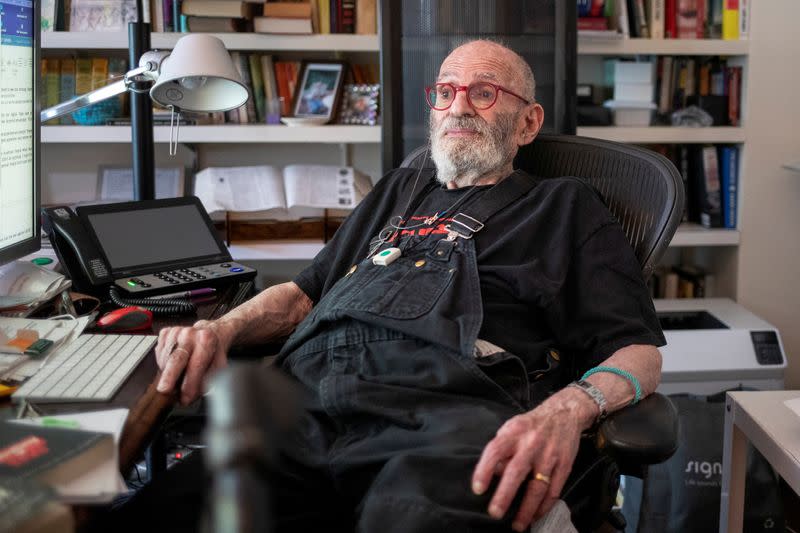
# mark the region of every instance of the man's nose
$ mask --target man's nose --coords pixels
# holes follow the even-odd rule
[[[470,103],[467,97],[467,90],[460,90],[456,92],[454,100],[449,110],[451,115],[458,116],[471,116],[475,115],[475,110]]]

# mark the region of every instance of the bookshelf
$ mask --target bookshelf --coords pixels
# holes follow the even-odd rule
[[[742,127],[725,126],[700,128],[660,126],[634,127],[606,126],[578,126],[577,135],[640,145],[669,144],[734,144],[739,146],[739,206],[742,206],[742,183],[747,179],[743,171],[747,136],[746,108],[748,63],[750,52],[750,42],[746,40],[730,41],[715,39],[588,39],[579,37],[578,48],[578,83],[589,82],[597,84],[603,78],[603,62],[609,58],[629,58],[637,56],[724,56],[730,63],[744,67],[742,86]],[[737,291],[737,258],[742,232],[738,229],[709,229],[693,223],[682,223],[670,243],[670,249],[665,258],[666,263],[696,262],[715,274],[717,278],[716,295],[736,298]],[[741,224],[741,209],[737,226]]]
[[[242,143],[249,144],[302,143],[353,144],[357,143],[372,144],[381,143],[381,126],[359,126],[341,125],[303,126],[291,127],[279,125],[222,125],[180,126],[179,141],[183,143],[201,144],[206,143]],[[92,144],[117,143],[129,143],[131,138],[130,126],[56,126],[42,126],[41,133],[42,142],[49,143]],[[169,143],[170,126],[154,126],[154,142],[159,143]]]
[[[381,126],[330,125],[290,127],[283,125],[230,125],[180,126],[179,141],[183,147],[175,158],[167,156],[170,126],[155,126],[154,133],[157,167],[178,166],[199,169],[208,166],[262,165],[266,164],[282,166],[300,161],[311,163],[353,165],[376,179],[380,176],[380,160]],[[56,195],[70,189],[62,203],[75,202],[83,189],[96,183],[97,166],[130,166],[130,126],[101,126],[45,125],[41,127],[43,179],[60,181],[42,186],[46,194]],[[313,58],[346,58],[358,63],[378,63],[379,40],[377,35],[320,34],[314,35],[275,35],[248,33],[214,34],[222,40],[230,51],[254,52],[300,58],[306,54]],[[127,32],[47,32],[42,34],[43,57],[63,57],[67,55],[121,55],[128,49]],[[310,261],[323,246],[321,241],[235,243],[229,249],[236,260],[257,262],[292,261]],[[184,33],[153,33],[151,39],[152,48],[171,49]]]
[[[229,50],[284,52],[322,51],[357,52],[379,52],[379,41],[377,35],[322,34],[308,35],[279,35],[248,33],[217,33],[212,35],[221,39]],[[128,38],[126,32],[44,32],[42,36],[42,49],[48,50],[128,50]],[[171,33],[151,33],[151,44],[154,48],[169,49],[173,48],[178,39],[186,34],[170,32]]]

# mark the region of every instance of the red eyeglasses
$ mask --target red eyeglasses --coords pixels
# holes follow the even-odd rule
[[[490,108],[496,103],[499,92],[504,92],[521,100],[526,104],[530,103],[528,100],[513,92],[501,86],[486,82],[477,82],[466,86],[457,86],[450,83],[438,83],[425,88],[427,104],[433,109],[441,111],[449,109],[452,105],[459,91],[465,91],[469,104],[474,108],[480,110],[485,110]]]

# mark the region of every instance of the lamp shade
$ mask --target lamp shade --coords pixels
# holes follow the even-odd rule
[[[172,106],[180,110],[200,112],[210,112],[225,111],[239,107],[248,100],[249,94],[222,41],[210,35],[200,34],[189,34],[178,40],[171,54],[162,61],[157,81],[150,91],[151,99],[163,106],[168,107]]]

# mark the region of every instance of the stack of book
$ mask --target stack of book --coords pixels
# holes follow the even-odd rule
[[[681,298],[709,298],[714,297],[715,287],[715,276],[700,266],[692,265],[681,265],[669,267],[663,266],[656,269],[652,277],[647,281],[653,298],[664,298],[668,299]]]
[[[181,31],[196,32],[233,32],[252,31],[252,22],[255,15],[259,13],[263,3],[238,0],[183,0],[180,2],[181,20],[180,27]],[[177,0],[171,0],[176,6]],[[158,27],[158,18],[154,27]]]
[[[656,107],[653,102],[654,88],[654,65],[650,62],[615,61],[614,66],[614,100],[608,102],[604,105],[614,110],[614,124],[618,126],[648,126],[651,120],[652,110]]]
[[[585,38],[622,37],[661,39],[700,39],[704,38],[734,40],[748,38],[749,28],[749,0],[578,0],[578,34]]]

